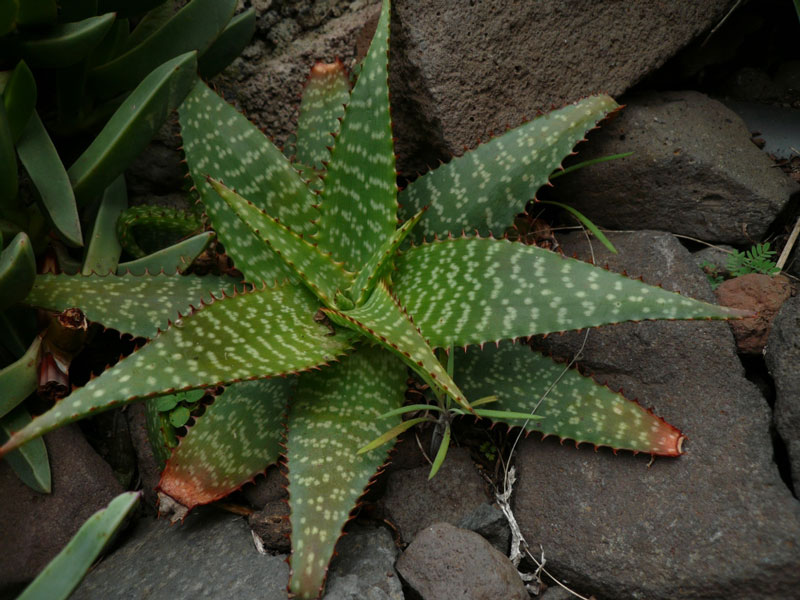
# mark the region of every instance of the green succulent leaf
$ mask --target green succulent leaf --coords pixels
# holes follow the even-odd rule
[[[402,422],[392,428],[358,450],[359,454],[373,450],[392,440],[415,425],[425,422],[429,422],[432,420],[427,417],[417,417]],[[378,418],[383,419],[393,415],[402,414],[398,412],[392,415],[394,411],[390,411],[383,414]]]
[[[78,22],[55,25],[47,29],[45,33],[28,35],[21,41],[20,46],[23,58],[32,68],[63,68],[74,64],[85,58],[91,51],[105,36],[111,27],[116,16],[112,13],[88,18]]]
[[[413,181],[400,194],[399,201],[406,218],[424,206],[431,205],[416,232],[416,239],[428,238],[434,235],[442,236],[476,230],[482,235],[504,230],[513,220],[514,215],[522,211],[526,202],[535,196],[537,190],[548,181],[551,174],[591,128],[618,106],[609,96],[601,95],[586,98],[574,104],[541,116],[486,143]]]
[[[257,15],[253,6],[232,18],[211,45],[198,56],[198,72],[201,77],[208,80],[224,70],[233,60],[240,56],[245,48],[250,42],[256,29]]]
[[[333,261],[330,255],[322,252],[317,245],[311,243],[272,217],[266,214],[252,203],[218,182],[210,179],[211,186],[246,225],[281,258],[289,265],[299,279],[327,306],[334,306],[337,292],[347,290],[352,282],[351,274],[347,273],[340,264]]]
[[[41,345],[41,337],[37,336],[23,356],[0,371],[0,417],[4,416],[17,406],[37,388],[39,357]]]
[[[225,389],[188,430],[171,456],[161,477],[158,489],[189,509],[222,498],[252,479],[278,460],[281,450],[283,427],[292,378],[279,378],[235,383]]]
[[[105,191],[99,206],[85,254],[81,273],[88,276],[92,274],[105,275],[116,271],[122,249],[116,233],[116,224],[120,216],[128,207],[127,190],[124,176],[120,175]]]
[[[575,218],[601,242],[605,248],[614,254],[618,253],[616,249],[610,241],[605,235],[593,222],[580,212],[571,206],[555,201],[538,201],[542,204],[547,204],[556,206],[568,212]]]
[[[542,418],[528,422],[524,429],[578,442],[661,455],[675,456],[681,454],[681,445],[684,438],[681,432],[638,404],[582,375],[577,371],[533,351],[527,346],[503,342],[498,347],[488,345],[482,349],[470,348],[464,357],[456,361],[455,379],[469,398],[494,393],[498,396],[497,409],[534,414]],[[495,417],[513,427],[522,425],[518,420]]]
[[[428,478],[428,480],[432,479],[436,474],[442,465],[446,456],[450,444],[451,430],[449,424],[446,423],[444,433],[435,457],[432,463]]]
[[[425,382],[445,394],[466,409],[471,410],[469,403],[450,377],[403,308],[390,293],[385,282],[381,282],[375,289],[368,301],[361,306],[345,312],[329,309],[323,310],[333,322],[343,327],[349,328],[378,343],[392,352],[422,377]]]
[[[37,27],[52,24],[56,22],[57,14],[57,7],[56,0],[24,0],[19,3],[19,7],[17,19],[18,24],[23,27]]]
[[[384,278],[389,270],[393,265],[392,260],[398,249],[409,233],[421,218],[426,209],[422,209],[411,219],[405,223],[390,236],[368,261],[357,276],[352,285],[350,293],[354,300],[356,306],[362,305],[373,291],[377,282]]]
[[[214,232],[204,232],[146,256],[135,260],[119,264],[116,271],[116,275],[124,275],[128,273],[135,275],[143,275],[149,273],[172,273],[176,272],[183,273],[208,246],[215,236]]]
[[[126,519],[138,502],[140,494],[135,492],[126,492],[113,499],[106,508],[97,512],[88,519],[73,537],[64,549],[55,557],[16,600],[66,600],[97,558],[102,550]]]
[[[11,467],[23,483],[41,493],[51,493],[51,475],[47,451],[43,439],[37,439],[10,453],[5,457]],[[5,442],[14,432],[23,428],[31,422],[31,417],[25,407],[20,405],[0,419],[0,442]]]
[[[83,246],[83,237],[75,198],[69,178],[56,149],[37,113],[34,111],[18,142],[17,151],[20,161],[25,168],[38,192],[37,200],[41,211],[53,228],[68,245],[78,247]]]
[[[287,284],[273,288],[262,288],[217,299],[179,319],[142,348],[68,396],[16,434],[0,450],[0,455],[59,426],[137,399],[243,380],[279,376],[314,368],[333,360],[351,348],[351,337],[345,330],[330,337],[328,329],[313,320],[317,304],[313,296],[302,287]],[[253,339],[252,331],[260,332],[259,338]],[[286,328],[286,323],[293,323],[291,330]]]
[[[296,598],[318,598],[335,544],[351,510],[376,472],[387,460],[388,450],[375,450],[357,455],[357,450],[381,433],[377,420],[378,415],[397,407],[403,402],[406,385],[406,368],[389,353],[363,346],[332,369],[301,375],[295,398],[290,408],[287,441],[288,488],[291,508],[292,538],[291,573],[289,587]]]
[[[160,27],[125,53],[109,62],[93,69],[89,75],[89,85],[103,97],[109,98],[132,88],[155,68],[179,55],[193,51],[202,52],[210,46],[231,19],[236,5],[236,0],[192,0]]]
[[[36,274],[36,263],[30,240],[26,234],[21,232],[15,236],[9,245],[0,252],[0,289],[2,293],[0,297],[0,310],[3,310],[25,299],[32,288]]]
[[[298,120],[296,145],[294,149],[295,160],[301,164],[306,165],[318,170],[323,170],[331,155],[330,150],[340,126],[340,120],[344,114],[344,108],[350,97],[350,83],[344,65],[338,61],[334,63],[316,63],[312,69],[303,93]]]
[[[397,224],[397,187],[387,80],[388,46],[390,3],[384,0],[376,32],[347,106],[328,166],[323,193],[316,237],[321,247],[328,251],[350,271],[357,272],[393,233]]]
[[[394,292],[432,347],[462,346],[512,338],[591,327],[612,323],[656,319],[677,319],[730,318],[741,313],[734,310],[691,299],[541,248],[493,238],[457,238],[438,241],[409,249],[397,258],[394,276]]]
[[[142,248],[137,239],[137,233],[146,233],[149,240],[155,239],[159,242],[165,237],[176,239],[187,236],[202,230],[204,226],[202,218],[193,212],[157,205],[140,205],[126,209],[116,222],[116,233],[120,244],[127,253],[136,258],[144,258],[148,253]]]
[[[170,320],[178,320],[180,315],[189,313],[193,307],[212,301],[212,295],[221,296],[223,292],[232,293],[236,282],[230,278],[212,276],[198,277],[187,277],[166,274],[139,276],[130,275],[120,276],[110,274],[105,276],[61,275],[37,275],[32,291],[25,300],[28,305],[59,313],[69,307],[80,307],[89,320],[134,336],[154,337],[160,329],[166,329]]]
[[[17,160],[14,145],[13,133],[4,103],[0,103],[0,215],[17,209],[18,177]]]
[[[12,31],[16,27],[18,10],[19,6],[18,5],[19,0],[0,0],[0,36],[3,36]]]
[[[34,112],[37,96],[37,88],[33,74],[25,61],[20,60],[12,72],[3,91],[3,99],[14,143],[16,144]]]
[[[298,234],[305,235],[311,232],[313,220],[317,214],[314,208],[315,197],[304,184],[289,162],[261,131],[202,83],[198,82],[179,109],[179,114],[187,163],[212,225],[226,249],[247,280],[254,283],[279,281],[292,276],[292,272],[247,226],[213,189],[207,181],[207,177],[223,181],[227,187],[252,200],[267,213]]]
[[[121,174],[146,146],[168,116],[182,101],[195,82],[196,55],[192,52],[177,57],[165,63],[147,75],[114,114],[90,145],[68,170],[79,206],[96,198]]]

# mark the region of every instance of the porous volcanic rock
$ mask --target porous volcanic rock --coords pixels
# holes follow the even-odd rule
[[[694,38],[720,21],[732,3],[728,0],[617,3],[585,0],[536,2],[509,0],[454,2],[450,0],[394,0],[393,6],[391,90],[402,171],[414,172],[434,165],[437,152],[442,160],[491,136],[555,106],[560,106],[594,93],[605,92],[617,97],[659,66]]]
[[[800,295],[785,302],[775,319],[765,351],[765,360],[774,381],[776,394],[774,410],[774,420],[777,431],[783,440],[788,451],[795,494],[800,494]]]
[[[52,494],[43,494],[32,490],[20,481],[6,462],[0,459],[0,495],[3,499],[0,514],[0,539],[4,549],[0,567],[0,592],[33,579],[55,555],[59,553],[77,531],[92,514],[104,507],[123,490],[109,465],[102,460],[86,441],[76,425],[69,425],[44,436],[51,468]]]
[[[750,142],[750,133],[737,115],[721,103],[693,90],[692,91],[650,92],[627,99],[625,109],[615,118],[590,135],[588,144],[578,146],[578,161],[632,151],[632,156],[581,169],[555,181],[554,197],[571,205],[599,225],[615,229],[655,229],[695,237],[709,242],[750,245],[753,239],[759,239],[800,187],[774,165],[770,158]]]
[[[671,598],[781,599],[794,596],[800,584],[800,505],[780,478],[775,462],[769,430],[771,412],[765,399],[744,377],[729,327],[724,322],[659,322],[628,323],[590,330],[579,363],[599,380],[650,407],[689,436],[680,458],[658,458],[650,465],[648,456],[561,447],[556,439],[527,438],[516,456],[520,474],[513,505],[525,539],[534,548],[542,546],[549,570],[569,585],[599,598],[665,600]],[[710,302],[714,297],[703,274],[673,236],[649,232],[611,235],[620,255],[613,256],[594,242],[597,262],[686,294]],[[535,345],[562,357],[573,355],[582,346],[585,331],[535,340]],[[561,236],[565,250],[586,258],[589,253],[581,236]]]
[[[528,600],[529,595],[515,568],[508,558],[477,533],[455,527],[447,523],[436,523],[421,530],[398,560],[397,565],[398,572],[420,597],[428,600]]]

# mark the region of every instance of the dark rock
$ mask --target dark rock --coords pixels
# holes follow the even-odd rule
[[[338,58],[348,67],[352,67],[356,59],[359,35],[365,24],[380,13],[380,3],[348,2],[335,2],[335,10],[320,10],[313,6],[322,6],[323,2],[309,3],[308,10],[301,9],[292,15],[276,13],[271,7],[262,13],[262,19],[253,42],[242,58],[236,61],[216,82],[221,94],[238,105],[244,113],[261,127],[280,147],[285,144],[290,134],[294,133],[302,90],[311,68],[318,61],[332,62]],[[297,20],[297,15],[310,13],[327,15],[340,14],[338,18],[330,19],[316,29],[307,31]],[[273,25],[264,25],[264,16],[273,21]],[[300,18],[306,25],[319,19],[313,18],[307,22]]]
[[[259,476],[251,483],[244,485],[241,491],[249,503],[255,508],[259,509],[271,502],[284,500],[288,500],[287,480],[285,475],[278,466],[273,465],[268,468],[264,476]]]
[[[508,553],[511,536],[511,531],[507,521],[501,510],[487,503],[483,503],[459,521],[456,526],[460,528],[476,532],[487,540],[499,551],[504,554]]]
[[[800,295],[785,302],[775,319],[765,351],[766,364],[774,380],[776,396],[774,410],[774,419],[777,431],[782,438],[788,451],[795,494],[800,493],[800,368]]]
[[[386,493],[382,501],[387,514],[387,519],[396,526],[403,541],[407,543],[422,529],[433,523],[442,521],[454,524],[467,514],[488,500],[483,483],[466,449],[460,448],[449,448],[445,462],[433,480],[428,479],[430,469],[429,465],[406,470],[395,470],[388,475]]]
[[[324,600],[403,600],[404,597],[400,580],[394,568],[394,564],[398,551],[391,534],[383,527],[376,528],[350,525],[346,534],[337,544],[335,557],[331,563],[324,596]]]
[[[582,169],[558,180],[553,194],[583,213],[598,225],[616,229],[658,229],[715,242],[750,244],[752,239],[760,239],[799,186],[773,165],[769,157],[750,142],[750,134],[738,116],[720,103],[696,92],[653,92],[632,98],[619,116],[592,135],[586,148],[579,148],[579,161],[624,152],[635,152],[631,156]]]
[[[167,520],[141,519],[121,546],[90,572],[71,597],[75,600],[122,598],[129,600],[171,600],[175,598],[234,598],[242,600],[254,600],[287,598],[286,588],[289,570],[284,557],[257,553],[245,519],[213,509],[200,509],[189,515],[183,524],[170,526]]]
[[[754,316],[732,321],[730,323],[739,352],[747,354],[761,354],[767,342],[773,319],[782,305],[791,295],[792,288],[788,279],[780,275],[774,277],[757,273],[752,273],[724,281],[715,291],[719,304],[726,306],[754,311]]]
[[[129,405],[125,413],[128,420],[129,431],[136,456],[141,489],[144,497],[144,504],[154,511],[158,503],[156,488],[160,479],[161,469],[150,444],[148,437],[144,402],[137,402]]]
[[[289,521],[289,504],[283,500],[274,500],[266,503],[260,510],[249,515],[248,522],[254,534],[259,537],[264,548],[274,553],[289,553],[291,549],[290,535],[291,531],[291,525]]]
[[[520,473],[513,506],[524,536],[533,549],[542,546],[548,570],[569,586],[606,598],[658,600],[672,598],[780,599],[794,596],[800,580],[800,506],[781,480],[772,457],[768,403],[744,377],[729,328],[723,322],[643,322],[590,330],[579,363],[601,381],[650,407],[686,433],[685,455],[676,459],[659,458],[648,468],[649,457],[562,448],[556,440],[525,439],[516,458]],[[594,243],[597,262],[627,273],[707,301],[714,299],[707,282],[682,246],[670,235],[644,232],[610,236],[620,253],[614,257]],[[584,340],[585,331],[540,339],[534,344],[562,357],[575,354]],[[584,258],[589,254],[580,236],[561,236],[567,252],[577,251]]]
[[[436,523],[421,530],[396,563],[397,569],[405,581],[425,600],[496,600],[500,598],[510,600],[528,600],[529,595],[515,568],[508,558],[496,550],[481,536],[473,532],[458,528],[446,523]]]
[[[0,537],[4,551],[0,566],[0,590],[32,580],[46,564],[59,553],[86,520],[95,512],[103,508],[123,490],[108,464],[103,461],[87,443],[77,426],[72,425],[57,430],[45,436],[51,470],[52,494],[41,494],[30,489],[19,480],[5,461],[0,461],[0,492],[3,507],[0,511]]]
[[[413,172],[425,167],[417,157],[432,165],[427,146],[432,143],[444,150],[441,160],[522,121],[554,106],[560,106],[601,90],[618,96],[660,65],[700,33],[719,22],[730,6],[729,0],[716,0],[699,3],[683,0],[665,4],[604,2],[601,9],[590,1],[568,2],[564,0],[541,3],[512,0],[488,2],[454,2],[446,0],[396,0],[393,4],[393,72],[390,79],[394,105],[409,104],[417,109],[394,113],[401,145],[409,139],[422,141],[424,145],[401,148],[403,170]]]

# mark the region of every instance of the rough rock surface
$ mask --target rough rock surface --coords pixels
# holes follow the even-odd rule
[[[773,320],[783,304],[791,295],[791,284],[786,277],[779,275],[774,277],[757,273],[752,273],[724,281],[715,291],[719,304],[753,311],[755,316],[729,322],[740,353],[761,354],[767,342]]]
[[[788,451],[795,494],[800,494],[800,295],[786,301],[775,319],[765,352],[765,359],[769,370],[774,380],[776,395],[774,411],[774,419],[777,432],[782,438]]]
[[[749,245],[753,239],[760,239],[792,195],[800,190],[799,186],[773,165],[769,157],[749,141],[750,134],[739,117],[719,102],[693,91],[651,92],[630,99],[621,114],[592,134],[587,145],[578,147],[580,161],[625,152],[634,152],[632,156],[583,169],[557,180],[554,195],[583,213],[597,224],[616,229],[655,229],[695,237],[706,241]]]
[[[6,462],[0,460],[0,495],[2,502],[0,513],[0,544],[4,549],[0,565],[0,590],[30,581],[69,541],[88,517],[105,506],[117,495],[123,491],[110,468],[86,442],[77,426],[67,426],[44,436],[51,467],[52,494],[39,494],[21,483]]]
[[[284,6],[271,7],[269,3],[257,3],[256,7],[260,16],[254,40],[244,53],[216,81],[220,93],[235,104],[282,147],[295,129],[302,90],[311,68],[318,61],[331,62],[338,58],[348,67],[352,67],[359,52],[367,48],[371,35],[367,37],[365,46],[361,33],[367,23],[376,19],[380,12],[380,4],[373,1],[335,2],[327,1],[288,3]],[[336,14],[341,16],[326,21],[325,17]],[[325,9],[324,4],[337,5]],[[291,7],[290,4],[308,5]]]
[[[484,485],[466,449],[460,448],[450,448],[444,463],[435,477],[429,481],[430,465],[404,470],[396,470],[388,473],[385,496],[382,500],[388,519],[397,529],[403,542],[407,543],[423,528],[440,521],[454,524],[487,500]]]
[[[397,561],[397,569],[407,583],[425,600],[528,600],[529,596],[515,568],[506,556],[499,552],[481,536],[471,531],[460,529],[447,523],[435,523],[420,532]]]
[[[483,503],[459,521],[456,526],[460,528],[476,532],[487,540],[499,551],[504,554],[508,554],[511,537],[511,531],[507,519],[500,509],[487,503]]]
[[[598,379],[655,409],[656,413],[682,429],[688,437],[684,456],[676,459],[659,458],[648,468],[649,457],[561,447],[556,440],[526,439],[517,456],[519,475],[514,502],[515,513],[526,539],[533,548],[543,547],[548,570],[575,588],[599,598],[660,600],[670,598],[780,599],[795,596],[800,580],[800,505],[777,474],[769,432],[770,410],[765,400],[744,377],[728,325],[721,322],[643,322],[590,330],[580,363]],[[595,242],[597,262],[664,286],[710,302],[714,298],[702,273],[673,236],[648,232],[612,235],[611,239],[621,254],[612,257]],[[577,352],[586,332],[538,339],[535,344],[563,357]],[[588,255],[582,237],[561,236],[566,251]]]
[[[400,112],[394,112],[399,141],[421,140],[414,148],[402,147],[402,167],[411,171],[421,169],[417,156],[432,164],[428,143],[440,147],[442,160],[488,136],[536,115],[538,110],[547,110],[596,92],[620,95],[703,31],[712,27],[723,17],[732,3],[727,0],[622,3],[606,2],[600,7],[590,0],[538,2],[519,0],[499,0],[491,2],[454,2],[447,0],[394,0],[392,97]]]
[[[289,570],[284,556],[260,555],[256,550],[246,521],[240,517],[212,509],[201,509],[189,515],[183,524],[170,526],[166,520],[140,519],[122,545],[90,572],[71,597],[75,600],[105,600],[109,598],[125,598],[129,600],[172,600],[176,598],[234,598],[244,600],[285,599]]]
[[[375,528],[350,525],[344,537],[339,540],[336,547],[336,555],[331,563],[324,596],[324,600],[403,600],[404,596],[400,580],[394,568],[394,564],[398,551],[391,534],[384,527]]]

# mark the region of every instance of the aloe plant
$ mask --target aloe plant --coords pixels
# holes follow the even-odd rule
[[[503,231],[585,133],[618,105],[606,95],[590,97],[524,124],[423,176],[398,193],[387,82],[389,1],[384,0],[376,33],[352,90],[341,64],[314,66],[301,103],[298,140],[288,160],[260,131],[199,81],[179,109],[187,163],[210,221],[244,280],[172,275],[39,276],[27,301],[50,310],[79,305],[90,320],[151,340],[133,354],[71,394],[10,438],[0,451],[6,453],[59,426],[129,402],[147,399],[152,417],[173,401],[153,400],[188,390],[225,386],[171,452],[163,451],[166,464],[159,486],[163,497],[188,509],[221,498],[253,478],[284,454],[288,470],[292,531],[290,590],[298,598],[318,597],[337,538],[362,492],[388,458],[386,446],[358,452],[373,440],[404,426],[399,415],[409,368],[454,410],[577,441],[669,456],[681,454],[682,433],[647,410],[572,371],[542,400],[545,390],[560,373],[561,365],[505,340],[630,320],[730,318],[736,312],[681,296],[533,246],[492,237],[492,231]],[[467,355],[450,351],[447,369],[434,350],[464,347]],[[163,419],[152,418],[154,431],[163,426]]]

